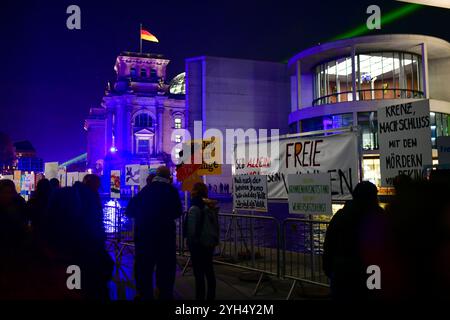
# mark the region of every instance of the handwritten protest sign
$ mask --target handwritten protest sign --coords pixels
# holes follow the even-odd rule
[[[380,155],[381,183],[383,187],[389,187],[393,185],[393,179],[399,175],[405,175],[415,178],[422,177],[423,168],[432,164],[432,152],[430,122],[430,109],[429,100],[422,100],[417,102],[386,106],[384,106],[378,109],[378,131],[380,151]]]
[[[318,215],[331,215],[332,213],[331,184],[330,175],[329,173],[322,173],[318,174],[292,174],[288,175],[288,186],[289,194],[288,192],[289,212],[293,214]]]
[[[267,199],[268,195],[267,188],[267,176],[255,175],[242,175],[238,176],[233,176],[233,188],[234,210],[247,210],[264,212],[268,212]]]

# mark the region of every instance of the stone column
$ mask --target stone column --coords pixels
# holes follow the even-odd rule
[[[131,117],[133,106],[128,104],[125,108],[124,127],[124,134],[123,147],[125,152],[125,150],[131,153],[132,153],[133,148],[132,147],[133,138],[132,140],[132,130]]]
[[[163,107],[158,105],[156,109],[157,111],[157,127],[155,140],[156,144],[156,153],[164,152],[163,151],[163,130],[164,132],[163,121],[164,109]]]
[[[109,152],[109,151],[112,146],[113,126],[113,117],[114,109],[110,107],[107,107],[106,125],[105,132],[106,137],[105,142],[105,154]]]

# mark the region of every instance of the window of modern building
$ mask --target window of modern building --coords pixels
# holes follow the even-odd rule
[[[174,128],[177,129],[181,129],[182,127],[182,119],[180,117],[176,117],[175,119],[174,117]]]
[[[345,113],[347,114],[329,115],[302,120],[300,123],[301,125],[301,132],[303,132],[337,129],[345,127],[353,126],[353,117],[352,113]]]
[[[134,124],[134,127],[139,128],[153,127],[153,121],[152,116],[146,113],[143,113],[136,116]]]
[[[423,98],[421,70],[421,57],[415,54],[399,52],[381,52],[375,53],[359,54],[355,56],[355,80],[352,76],[352,61],[351,57],[347,57],[335,60],[318,65],[315,70],[314,93],[314,105],[330,104],[349,101],[353,101],[353,85],[355,85],[356,91],[355,95],[357,100],[393,99],[402,98]]]
[[[449,136],[450,134],[450,115],[448,114],[441,113],[435,112],[430,112],[431,132],[433,149],[437,147],[436,142],[436,138],[442,136]]]
[[[375,112],[365,112],[361,113],[358,113],[357,118],[358,124],[361,128],[362,140],[362,146],[363,150],[378,150],[379,146],[378,141],[378,133],[377,135],[378,130],[377,113]]]
[[[362,163],[363,169],[363,177],[365,181],[369,181],[379,187],[381,186],[380,162],[380,158],[364,158]]]

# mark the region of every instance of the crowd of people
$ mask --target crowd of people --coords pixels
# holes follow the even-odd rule
[[[98,192],[100,180],[96,175],[87,175],[84,180],[69,188],[60,188],[57,179],[48,180],[44,179],[39,181],[35,193],[27,203],[16,191],[14,183],[9,180],[0,180],[0,252],[2,252],[2,262],[0,266],[0,299],[97,299],[106,300],[109,296],[107,284],[112,276],[113,262],[105,247],[105,237],[102,206]],[[81,283],[81,290],[67,290],[67,269],[71,266],[77,266],[82,270]]]
[[[405,175],[395,178],[395,194],[384,209],[380,206],[377,187],[369,182],[360,182],[353,191],[353,199],[334,215],[326,232],[323,257],[323,268],[331,283],[331,292],[334,299],[385,299],[450,298],[450,174],[446,171],[432,171],[429,180],[414,181]],[[106,237],[103,222],[103,209],[99,194],[100,178],[92,173],[70,187],[60,188],[58,180],[40,180],[31,199],[27,202],[17,193],[14,182],[0,179],[0,299],[81,299],[108,300],[110,296],[108,282],[112,280],[115,263],[105,247]],[[170,170],[163,166],[147,179],[147,185],[128,203],[126,215],[134,220],[135,261],[134,265],[137,299],[152,300],[157,296],[161,300],[173,300],[176,274],[176,220],[182,218],[184,235],[190,251],[195,283],[196,300],[214,300],[216,296],[216,282],[213,264],[213,253],[219,242],[218,203],[208,198],[209,187],[203,183],[194,184],[190,209],[185,217],[178,191],[172,184]],[[77,266],[81,271],[81,290],[69,290],[67,283],[69,266]],[[379,273],[376,288],[369,285],[373,270]]]
[[[76,183],[71,187],[60,188],[58,179],[43,179],[38,182],[36,190],[28,203],[17,193],[14,183],[10,180],[0,180],[0,299],[67,299],[108,300],[110,296],[108,283],[113,279],[114,262],[106,248],[106,236],[103,221],[103,209],[99,193],[100,179],[97,175],[88,174],[81,182]],[[163,166],[147,178],[147,185],[129,202],[126,213],[135,220],[135,275],[137,299],[148,300],[154,299],[155,287],[159,300],[170,300],[174,298],[173,294],[176,274],[176,231],[175,220],[181,218],[183,213],[182,206],[178,191],[172,184],[171,173],[167,167]],[[186,237],[192,253],[193,268],[197,287],[196,296],[198,300],[215,299],[215,279],[212,261],[212,254],[218,243],[218,224],[216,203],[208,199],[208,187],[202,183],[194,185],[192,204],[189,215],[184,219],[187,230]],[[75,290],[67,285],[70,266],[76,266],[80,272],[81,286]],[[205,294],[205,277],[208,282],[208,290]],[[152,283],[155,275],[156,283]]]
[[[334,215],[327,230],[324,246],[323,267],[326,274],[330,279],[332,296],[337,300],[372,299],[394,300],[403,299],[450,299],[450,177],[447,171],[432,171],[429,180],[412,180],[407,176],[398,176],[394,181],[395,195],[384,209],[379,206],[376,186],[369,182],[363,182],[357,185],[353,192],[353,199]],[[376,287],[371,286],[373,270],[377,271],[378,283]],[[376,265],[376,269],[369,268]]]

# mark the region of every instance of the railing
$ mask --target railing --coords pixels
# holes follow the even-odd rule
[[[322,258],[325,235],[329,222],[324,222],[312,220],[290,218],[283,221],[282,226],[282,240],[283,238],[282,250],[283,254],[282,259],[282,272],[283,278],[294,280],[287,298],[290,298],[296,285],[299,281],[322,286],[329,286],[329,281],[323,270]]]
[[[252,272],[257,275],[257,283],[253,293],[257,294],[264,280],[273,277],[279,279],[289,279],[293,281],[287,298],[289,299],[298,283],[306,283],[328,287],[328,279],[322,270],[322,263],[323,245],[328,222],[304,219],[288,218],[281,223],[273,217],[267,216],[245,215],[234,213],[219,213],[220,235],[220,244],[217,248],[214,257],[214,262]],[[121,263],[123,255],[128,254],[134,255],[133,231],[134,227],[133,220],[124,217],[124,210],[116,207],[105,207],[105,225],[110,245],[114,252],[117,264]],[[183,234],[183,219],[178,219],[176,223],[177,237],[177,255],[187,258],[182,266],[183,270],[182,274],[186,273],[190,265],[190,253]]]
[[[356,101],[363,101],[381,99],[417,99],[425,97],[422,91],[407,89],[392,88],[394,89],[362,89],[357,91]],[[348,98],[348,96],[353,94],[353,91],[347,91],[343,92],[335,93],[320,97],[312,101],[314,106],[326,104],[332,104],[342,102],[349,102],[353,100]],[[381,92],[381,95],[373,97],[377,92]]]

